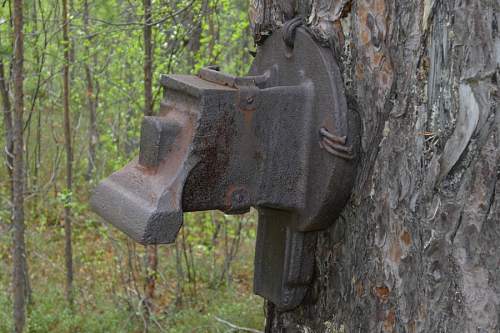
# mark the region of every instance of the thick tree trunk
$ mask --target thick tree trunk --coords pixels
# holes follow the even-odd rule
[[[308,0],[304,1],[252,0],[251,17],[257,42],[296,14],[304,16],[316,38],[325,45],[335,48],[345,84],[351,112],[358,112],[362,120],[362,154],[356,184],[350,201],[342,215],[330,229],[321,233],[317,245],[314,283],[304,305],[292,312],[278,314],[271,306],[269,331],[344,332],[500,332],[500,116],[498,108],[498,87],[500,52],[498,29],[499,2],[495,0],[357,0]]]
[[[23,131],[24,121],[23,117],[24,111],[24,97],[23,90],[24,76],[23,72],[24,54],[23,11],[23,0],[14,0],[13,21],[14,30],[13,39],[13,47],[14,51],[12,71],[13,79],[14,109],[12,128],[13,157],[12,182],[13,201],[12,220],[14,228],[13,243],[13,309],[14,331],[19,333],[23,332],[25,322],[27,287],[27,278],[28,278],[26,261],[25,240],[24,201],[24,163],[23,158],[24,148]]]
[[[66,298],[71,308],[74,300],[73,293],[73,266],[72,243],[71,207],[72,190],[73,182],[73,153],[71,135],[71,125],[69,99],[70,99],[70,73],[71,51],[71,43],[69,37],[69,27],[68,4],[67,0],[62,0],[64,55],[63,78],[63,96],[64,118],[64,129],[66,160],[66,196],[64,204],[64,220],[65,242],[65,256],[66,278]]]

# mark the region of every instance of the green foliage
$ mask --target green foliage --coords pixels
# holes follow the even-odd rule
[[[80,307],[77,312],[69,309],[62,293],[55,290],[50,290],[41,295],[35,295],[35,305],[30,313],[29,320],[27,326],[27,332],[34,333],[59,332],[64,333],[76,333],[80,332],[89,333],[114,332],[142,332],[141,324],[134,315],[120,308],[124,304],[116,304],[103,297],[92,307]],[[227,332],[228,327],[216,320],[220,318],[242,327],[259,327],[263,326],[262,309],[262,304],[258,297],[243,295],[234,290],[216,291],[207,290],[204,294],[200,296],[198,306],[176,309],[172,309],[172,312],[155,315],[150,332],[164,332],[173,333],[198,332],[202,333],[215,332]],[[0,332],[12,332],[12,319],[9,312],[4,311],[0,313]],[[8,309],[10,305],[9,296],[2,292],[0,296],[0,309]]]
[[[61,227],[39,223],[37,230],[29,233],[28,242],[33,298],[29,313],[28,332],[141,332],[143,328],[143,313],[140,296],[133,290],[138,284],[140,293],[145,271],[139,267],[144,262],[144,248],[127,243],[124,236],[100,223],[89,220],[77,222],[74,232],[74,256],[77,269],[75,273],[76,303],[74,311],[68,309],[64,294],[64,259],[60,254],[65,239]],[[214,279],[221,281],[222,265],[226,258],[223,239],[213,246],[213,230],[207,231],[212,222],[205,213],[188,215],[185,232],[190,235],[178,241],[181,257],[192,255],[192,261],[183,261],[181,265],[184,275],[179,277],[175,261],[175,246],[163,246],[159,248],[160,262],[157,279],[156,308],[151,332],[224,332],[228,329],[214,318],[220,318],[244,327],[261,328],[263,324],[263,303],[262,298],[252,295],[251,287],[254,239],[242,238],[239,251],[230,268],[231,278],[226,276],[221,283],[215,284]],[[11,307],[9,290],[0,290],[0,332],[11,332]],[[243,235],[256,228],[253,214],[244,218],[228,216],[225,224],[229,241],[236,236],[238,223],[243,220]],[[0,285],[8,285],[10,277],[9,269],[0,270]],[[10,267],[10,256],[6,256],[0,263]],[[217,213],[215,218],[222,223],[223,214]],[[183,246],[192,248],[192,253],[182,251]],[[127,251],[130,246],[134,247],[135,255]],[[197,223],[205,221],[206,225],[199,227]],[[177,296],[176,285],[182,292]],[[221,236],[226,232],[221,228]],[[190,270],[191,278],[186,274]]]
[[[63,44],[61,33],[61,5],[59,0],[28,0],[24,2],[25,26],[25,131],[27,252],[33,296],[29,311],[27,332],[142,332],[144,319],[143,290],[146,273],[144,248],[131,243],[121,234],[101,223],[88,207],[89,193],[99,180],[127,164],[137,153],[144,101],[143,92],[143,2],[114,0],[104,1],[89,1],[90,16],[89,25],[85,26],[83,11],[84,0],[74,0],[70,9],[70,45]],[[177,332],[224,332],[229,329],[214,318],[218,317],[241,326],[261,328],[263,323],[262,299],[252,295],[253,248],[255,239],[255,213],[244,217],[209,212],[188,215],[177,246],[160,247],[154,314],[150,331]],[[251,60],[252,41],[247,20],[247,0],[153,0],[154,78],[158,83],[161,74],[178,73],[195,73],[204,66],[217,63],[227,72],[238,75],[246,73]],[[9,288],[11,276],[10,199],[10,185],[7,167],[0,169],[0,286],[0,332],[12,331],[12,307]],[[72,192],[65,191],[65,164],[62,101],[62,72],[64,47],[69,49],[73,59],[70,64],[71,88],[70,105],[74,158],[74,183]],[[76,304],[73,310],[68,309],[64,297],[64,244],[63,211],[66,206],[72,209]],[[0,7],[0,56],[5,66],[8,80],[12,51],[9,2]],[[89,96],[97,101],[97,119],[96,158],[91,178],[87,177],[90,137]],[[157,83],[154,93],[157,113],[163,92]],[[93,93],[88,91],[87,67],[92,75]],[[5,147],[5,133],[1,133],[0,145]],[[0,128],[6,128],[2,117]]]
[[[258,297],[240,294],[232,290],[224,292],[209,290],[206,294],[201,297],[200,307],[194,307],[181,311],[175,313],[168,317],[166,324],[169,329],[164,331],[171,333],[198,332],[227,332],[229,327],[216,320],[216,318],[222,319],[242,327],[259,328],[263,326],[262,309],[262,303]],[[227,299],[234,300],[228,304]]]
[[[36,306],[33,307],[33,311],[30,313],[28,325],[28,332],[38,333],[55,332],[129,332],[133,329],[133,325],[127,319],[127,314],[115,306],[117,305],[103,299],[99,300],[99,305],[95,308],[85,309],[82,311],[72,311],[67,307],[67,303],[62,293],[55,290],[50,290],[34,299]]]
[[[71,207],[72,205],[72,192],[69,192],[65,190],[64,190],[58,193],[58,199],[63,206],[64,207]]]

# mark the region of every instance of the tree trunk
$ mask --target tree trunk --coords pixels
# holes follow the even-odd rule
[[[331,228],[321,233],[317,243],[314,285],[302,306],[292,312],[280,313],[270,306],[268,332],[500,332],[500,194],[500,115],[498,111],[498,86],[500,54],[498,30],[499,2],[491,0],[403,0],[309,0],[297,2],[282,0],[252,0],[251,18],[256,40],[260,41],[289,18],[300,14],[306,18],[312,34],[326,46],[334,48],[340,65],[351,112],[359,113],[362,123],[362,149],[356,184],[350,201],[342,215]]]
[[[24,170],[23,151],[24,147],[23,132],[24,121],[23,116],[24,108],[23,97],[24,99],[23,88],[24,76],[23,72],[24,52],[23,13],[23,0],[15,0],[13,13],[14,39],[13,45],[14,53],[12,70],[13,78],[14,108],[13,124],[12,126],[13,132],[12,136],[13,144],[13,161],[12,182],[13,200],[12,219],[14,228],[13,247],[13,284],[14,332],[19,333],[23,332],[25,323],[27,284],[27,272],[25,244],[24,201]]]
[[[84,0],[84,12],[83,16],[84,26],[84,31],[87,36],[87,42],[85,45],[85,51],[87,59],[85,63],[85,70],[87,85],[87,100],[89,115],[88,144],[88,161],[86,179],[88,181],[92,179],[95,167],[96,157],[96,146],[98,142],[97,117],[97,98],[94,87],[93,69],[91,65],[91,59],[95,60],[95,56],[91,56],[91,50],[90,45],[92,38],[89,29],[89,7],[88,0]]]
[[[155,296],[156,282],[156,277],[158,269],[158,250],[157,246],[146,246],[147,253],[146,254],[147,258],[146,273],[145,296],[147,306],[149,311],[153,310],[154,306],[153,301]]]
[[[70,94],[70,78],[71,46],[69,35],[69,26],[68,5],[67,0],[62,0],[63,31],[64,53],[63,80],[63,96],[64,118],[64,130],[66,157],[66,194],[64,200],[64,219],[65,241],[65,255],[66,277],[66,298],[71,308],[73,305],[73,269],[72,246],[71,206],[72,190],[73,154],[72,148],[70,110],[69,102]]]
[[[153,94],[152,87],[153,65],[153,51],[152,28],[151,24],[152,20],[152,7],[151,0],[144,0],[144,75],[145,82],[144,87],[144,116],[151,116],[153,113]],[[155,244],[151,246],[146,246],[146,272],[145,295],[146,324],[145,331],[147,331],[151,312],[154,310],[154,305],[153,301],[155,296],[157,270],[158,268],[158,248]]]
[[[144,87],[145,101],[144,114],[147,116],[151,116],[153,112],[153,99],[152,84],[153,62],[153,58],[152,25],[152,5],[151,0],[144,0],[144,32],[143,30],[144,38]]]
[[[13,201],[13,196],[12,198],[13,190],[12,178],[13,164],[13,131],[12,108],[10,100],[8,84],[7,78],[5,72],[5,68],[3,59],[0,59],[0,93],[2,98],[3,116],[4,127],[5,135],[4,133],[5,146],[4,150],[5,154],[5,161],[9,177],[11,197],[11,201]]]

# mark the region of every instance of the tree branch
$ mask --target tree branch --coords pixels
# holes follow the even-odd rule
[[[235,330],[240,331],[256,333],[264,333],[264,332],[254,329],[251,328],[241,327],[231,323],[216,316],[213,317],[219,322],[226,325]]]

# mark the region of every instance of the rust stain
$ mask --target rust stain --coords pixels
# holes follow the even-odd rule
[[[364,68],[362,64],[361,63],[357,63],[356,66],[356,78],[359,80],[363,79],[364,73]]]
[[[383,303],[386,303],[388,300],[390,293],[390,292],[389,288],[385,286],[380,286],[382,287],[375,287],[374,289],[374,293],[377,298]]]
[[[340,21],[334,21],[333,24],[333,28],[337,35],[339,43],[339,47],[342,49],[343,49],[345,45],[345,41],[343,29],[342,25]]]
[[[360,40],[361,40],[364,45],[368,44],[369,43],[371,39],[370,36],[369,31],[365,30],[361,30]]]
[[[411,244],[411,237],[409,233],[405,230],[401,235],[400,237],[402,242],[407,246],[410,246]]]
[[[253,118],[254,112],[256,110],[241,110],[243,113],[244,121],[247,126],[251,126]]]
[[[364,286],[362,281],[361,280],[357,282],[355,286],[356,292],[358,297],[363,297],[364,293]]]
[[[251,126],[252,124],[254,114],[256,110],[256,106],[255,95],[251,93],[249,93],[245,91],[240,91],[240,94],[238,96],[238,100],[237,102],[239,106],[239,110],[243,113],[244,122],[246,126]]]
[[[384,332],[394,332],[395,326],[395,314],[394,310],[390,310],[388,313],[384,322]]]
[[[375,52],[372,59],[373,65],[378,67],[382,62],[384,58],[384,55],[380,52]]]

